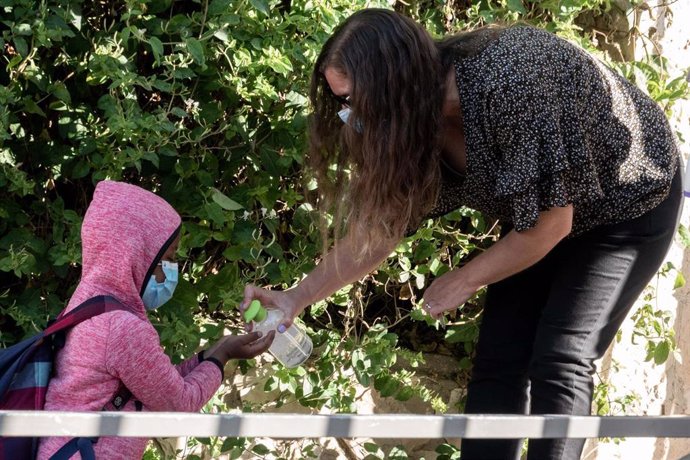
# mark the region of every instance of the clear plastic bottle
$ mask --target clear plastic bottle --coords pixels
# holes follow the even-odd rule
[[[266,309],[267,314],[265,319],[259,322],[254,321],[253,330],[261,331],[264,335],[272,330],[276,330],[275,338],[268,351],[280,362],[286,367],[291,368],[301,365],[311,354],[313,347],[312,341],[303,327],[295,321],[285,332],[281,333],[277,332],[277,328],[281,323],[283,316],[282,311],[275,309]]]

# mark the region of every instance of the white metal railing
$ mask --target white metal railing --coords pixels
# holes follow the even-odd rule
[[[173,437],[186,436],[262,437],[275,438],[312,438],[325,437],[348,438],[584,438],[611,437],[690,437],[690,416],[612,416],[608,417],[552,415],[538,416],[498,415],[404,415],[383,414],[371,415],[317,415],[265,413],[219,414],[207,414],[168,412],[62,412],[40,411],[0,411],[0,436],[71,436]]]

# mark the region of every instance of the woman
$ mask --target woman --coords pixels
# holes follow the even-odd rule
[[[436,279],[424,292],[424,307],[434,319],[459,307],[481,287],[489,286],[466,407],[468,413],[590,414],[594,361],[604,353],[629,309],[662,262],[674,233],[681,195],[678,150],[663,111],[637,88],[582,50],[545,31],[524,27],[482,29],[435,42],[421,26],[395,12],[370,8],[354,14],[338,27],[321,51],[312,76],[311,93],[314,114],[311,125],[310,161],[319,183],[325,209],[334,209],[343,235],[321,262],[299,285],[283,293],[247,286],[243,305],[256,298],[287,313],[286,327],[304,308],[376,269],[404,235],[425,219],[467,205],[501,221],[503,235],[496,244],[461,267]],[[583,439],[542,439],[529,442],[529,459],[579,459]],[[519,440],[466,441],[462,445],[463,459],[517,459]]]

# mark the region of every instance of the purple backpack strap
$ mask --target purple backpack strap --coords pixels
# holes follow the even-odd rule
[[[60,315],[44,332],[44,335],[50,335],[70,328],[80,323],[85,320],[107,312],[119,310],[129,311],[130,310],[112,296],[106,296],[104,295],[91,298],[68,312]],[[117,411],[121,410],[131,397],[131,393],[125,386],[121,384],[112,400],[105,405],[102,410],[107,411]]]
[[[27,409],[38,410],[43,409],[45,395],[49,382],[55,350],[59,349],[64,342],[64,333],[74,326],[89,318],[111,311],[129,310],[115,298],[108,296],[97,296],[86,301],[67,313],[62,314],[40,333],[6,349],[0,350],[0,409]],[[39,437],[6,438],[0,437],[0,460],[6,460],[18,458],[33,458],[36,453]],[[98,438],[78,438],[61,450],[66,456],[54,458],[69,458],[79,450],[84,459],[93,458],[93,444]],[[118,393],[125,402],[129,397],[127,389],[122,386]]]
[[[44,330],[43,335],[46,336],[72,327],[80,323],[85,320],[107,312],[119,310],[129,311],[129,309],[113,297],[104,295],[94,297],[89,299],[70,311],[62,314]]]

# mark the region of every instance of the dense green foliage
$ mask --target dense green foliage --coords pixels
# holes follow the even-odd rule
[[[60,311],[79,279],[80,223],[96,182],[106,178],[129,181],[161,194],[181,213],[184,221],[180,255],[183,276],[172,301],[151,316],[166,349],[175,361],[195,351],[205,342],[241,325],[235,310],[246,282],[288,289],[314,266],[322,245],[307,194],[315,187],[301,173],[308,108],[306,98],[309,75],[320,46],[343,17],[365,5],[359,0],[202,0],[179,2],[168,0],[113,1],[1,0],[0,142],[0,344],[10,344],[42,327],[50,316]],[[464,381],[474,346],[481,309],[481,292],[444,331],[420,314],[414,305],[429,282],[493,241],[496,229],[473,210],[463,209],[426,224],[398,247],[394,255],[373,275],[307,310],[304,320],[311,327],[318,352],[305,369],[275,369],[263,384],[280,395],[274,405],[296,400],[303,406],[349,412],[356,406],[355,382],[402,400],[417,396],[442,412],[447,404],[417,380],[410,369],[423,359],[421,351],[435,350],[453,355],[460,363],[459,385]],[[391,6],[425,23],[435,36],[492,22],[522,20],[545,27],[594,50],[590,35],[577,25],[584,15],[602,14],[610,8],[608,0],[447,2],[414,0],[409,2],[368,2],[369,6]],[[643,78],[648,91],[670,110],[673,102],[687,93],[687,82],[667,76],[663,60],[653,58],[623,66],[629,78]],[[650,352],[655,360],[663,362],[675,345],[662,315],[651,307],[636,317],[640,328],[659,332]],[[243,452],[248,440],[200,440],[208,452]],[[221,396],[209,405],[209,410],[229,410]],[[439,452],[452,459],[453,447],[444,444]],[[268,449],[258,443],[254,454],[269,455]],[[240,372],[247,372],[256,362],[241,363]],[[368,449],[378,459],[376,445]],[[258,404],[245,410],[263,410]]]

